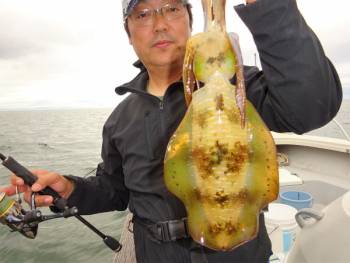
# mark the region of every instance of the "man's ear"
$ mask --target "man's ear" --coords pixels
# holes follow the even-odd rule
[[[124,24],[124,28],[129,40],[129,44],[132,45],[132,43],[130,33],[128,28],[127,21],[125,21]]]

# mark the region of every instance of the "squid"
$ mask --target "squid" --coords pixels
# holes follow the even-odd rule
[[[225,15],[225,0],[201,0],[206,20],[204,32],[192,36],[187,43],[183,69],[184,94],[188,108],[185,115],[177,129],[170,139],[164,159],[164,180],[168,190],[181,200],[187,211],[187,227],[192,239],[204,246],[217,251],[230,251],[256,237],[259,229],[259,215],[263,208],[278,197],[279,182],[276,149],[271,133],[253,106],[246,98],[242,58],[238,42],[238,38],[235,34],[226,32]],[[235,86],[229,81],[235,77]]]

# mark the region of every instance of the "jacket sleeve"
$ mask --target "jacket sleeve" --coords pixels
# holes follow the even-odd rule
[[[129,200],[129,192],[124,183],[124,176],[122,166],[122,160],[120,154],[113,144],[109,134],[110,128],[107,121],[103,129],[103,140],[101,157],[102,155],[103,162],[98,165],[96,175],[86,178],[71,176],[66,176],[75,183],[75,189],[68,200],[68,206],[75,206],[79,209],[79,214],[90,214],[118,210],[124,210],[127,208]]]
[[[342,90],[338,75],[332,64],[327,58],[317,37],[308,26],[297,8],[296,0],[258,0],[254,4],[236,6],[235,10],[252,33],[256,45],[260,56],[263,71],[259,71],[257,67],[246,67],[245,72],[247,97],[256,108],[269,128],[277,132],[285,132],[290,131],[300,134],[322,126],[331,120],[336,114],[339,109],[342,98]]]

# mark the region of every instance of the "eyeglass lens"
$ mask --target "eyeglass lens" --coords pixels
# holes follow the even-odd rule
[[[151,25],[153,22],[154,16],[158,13],[162,15],[165,19],[169,21],[172,20],[182,17],[185,13],[186,9],[184,4],[180,1],[173,1],[169,3],[168,3],[161,7],[156,9],[147,8],[140,10],[136,8],[135,9],[129,16],[134,22],[140,26],[144,26]]]

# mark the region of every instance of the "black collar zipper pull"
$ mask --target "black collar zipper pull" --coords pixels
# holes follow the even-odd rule
[[[159,106],[160,110],[163,110],[164,108],[164,102],[162,100],[159,102]]]

